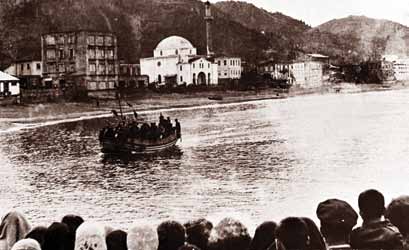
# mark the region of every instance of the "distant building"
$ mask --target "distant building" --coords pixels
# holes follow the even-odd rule
[[[197,85],[213,85],[218,83],[218,67],[213,61],[205,56],[197,55],[197,51],[187,39],[177,36],[172,36],[163,40],[158,44],[153,53],[153,57],[149,58],[143,58],[140,60],[141,74],[149,76],[149,82],[161,85],[167,85],[172,86],[185,84],[188,85],[192,84]]]
[[[313,88],[318,87],[323,85],[323,66],[320,62],[308,61],[303,62],[297,62],[290,65],[290,71],[291,83],[299,87],[306,88]]]
[[[242,66],[241,59],[238,57],[218,57],[214,59],[216,60],[215,61],[218,65],[218,76],[219,82],[225,81],[236,80],[241,78],[242,70]]]
[[[20,87],[27,89],[44,87],[41,82],[42,74],[42,64],[41,60],[25,60],[19,61],[14,63],[8,67],[5,71],[5,73],[18,77],[20,80]]]
[[[409,79],[409,58],[404,58],[406,59],[397,59],[397,60],[393,62],[393,67],[395,75],[396,80],[401,81],[408,81]]]
[[[20,90],[19,79],[13,76],[8,74],[1,71],[0,72],[0,97],[2,98],[12,96],[16,96],[20,95]]]
[[[51,33],[42,36],[42,52],[43,74],[45,83],[54,87],[63,88],[78,87],[89,91],[104,90],[110,90],[115,88],[118,82],[117,38],[114,34],[105,32],[87,31],[72,31],[74,32]]]
[[[149,83],[149,79],[148,76],[140,74],[140,64],[120,63],[119,68],[119,88],[124,89],[135,89],[145,87],[147,87]]]

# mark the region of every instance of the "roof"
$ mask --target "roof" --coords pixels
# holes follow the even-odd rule
[[[320,54],[306,54],[309,56],[316,58],[320,58],[324,59],[325,58],[326,59],[330,57]]]
[[[169,49],[192,49],[194,48],[192,44],[186,39],[182,37],[178,36],[171,36],[169,37],[164,39],[157,45],[156,49],[168,50]]]
[[[19,81],[19,79],[15,77],[1,71],[0,72],[0,81]]]

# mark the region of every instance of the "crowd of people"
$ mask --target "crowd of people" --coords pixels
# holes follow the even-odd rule
[[[124,117],[121,118],[121,120],[116,127],[111,126],[107,126],[103,128],[100,132],[99,137],[100,140],[106,138],[115,139],[119,141],[126,141],[128,138],[144,140],[159,140],[167,137],[171,135],[176,133],[177,137],[181,139],[181,127],[178,119],[175,119],[175,125],[174,127],[171,120],[169,116],[165,119],[161,112],[158,124],[154,122],[149,124],[145,122],[140,124],[138,121],[138,116],[135,111],[134,116],[135,116],[133,120],[128,120]]]
[[[366,249],[409,249],[409,196],[404,196],[394,199],[385,209],[385,201],[383,196],[379,191],[371,189],[361,193],[358,199],[359,213],[362,218],[363,224],[357,227],[358,214],[346,201],[335,199],[326,200],[318,204],[316,213],[320,223],[319,228],[312,219],[303,217],[289,217],[281,220],[278,224],[272,221],[265,222],[258,226],[252,238],[246,227],[240,221],[230,218],[223,219],[215,226],[209,221],[205,219],[197,219],[184,224],[174,221],[165,221],[155,228],[150,225],[134,225],[128,231],[118,230],[94,222],[84,221],[81,217],[74,215],[68,215],[62,218],[61,222],[54,222],[48,227],[31,227],[23,215],[17,212],[10,212],[2,220],[0,227],[0,250],[327,250]]]

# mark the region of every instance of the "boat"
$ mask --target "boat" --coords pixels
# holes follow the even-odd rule
[[[215,95],[213,96],[209,96],[208,99],[211,100],[215,100],[219,101],[223,100],[223,97],[219,95]]]
[[[101,151],[104,153],[115,154],[153,154],[168,150],[175,146],[180,137],[175,129],[173,133],[163,138],[157,139],[156,140],[148,139],[133,138],[127,137],[123,139],[120,139],[114,136],[108,136],[101,134],[99,139],[101,147]]]

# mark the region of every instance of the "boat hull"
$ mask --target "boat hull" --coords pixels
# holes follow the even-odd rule
[[[169,137],[162,140],[152,141],[142,141],[134,139],[129,139],[125,142],[121,142],[115,139],[107,138],[103,138],[100,140],[101,148],[102,153],[114,153],[137,154],[153,154],[161,152],[171,148],[175,146],[178,140],[176,136],[173,135]]]

